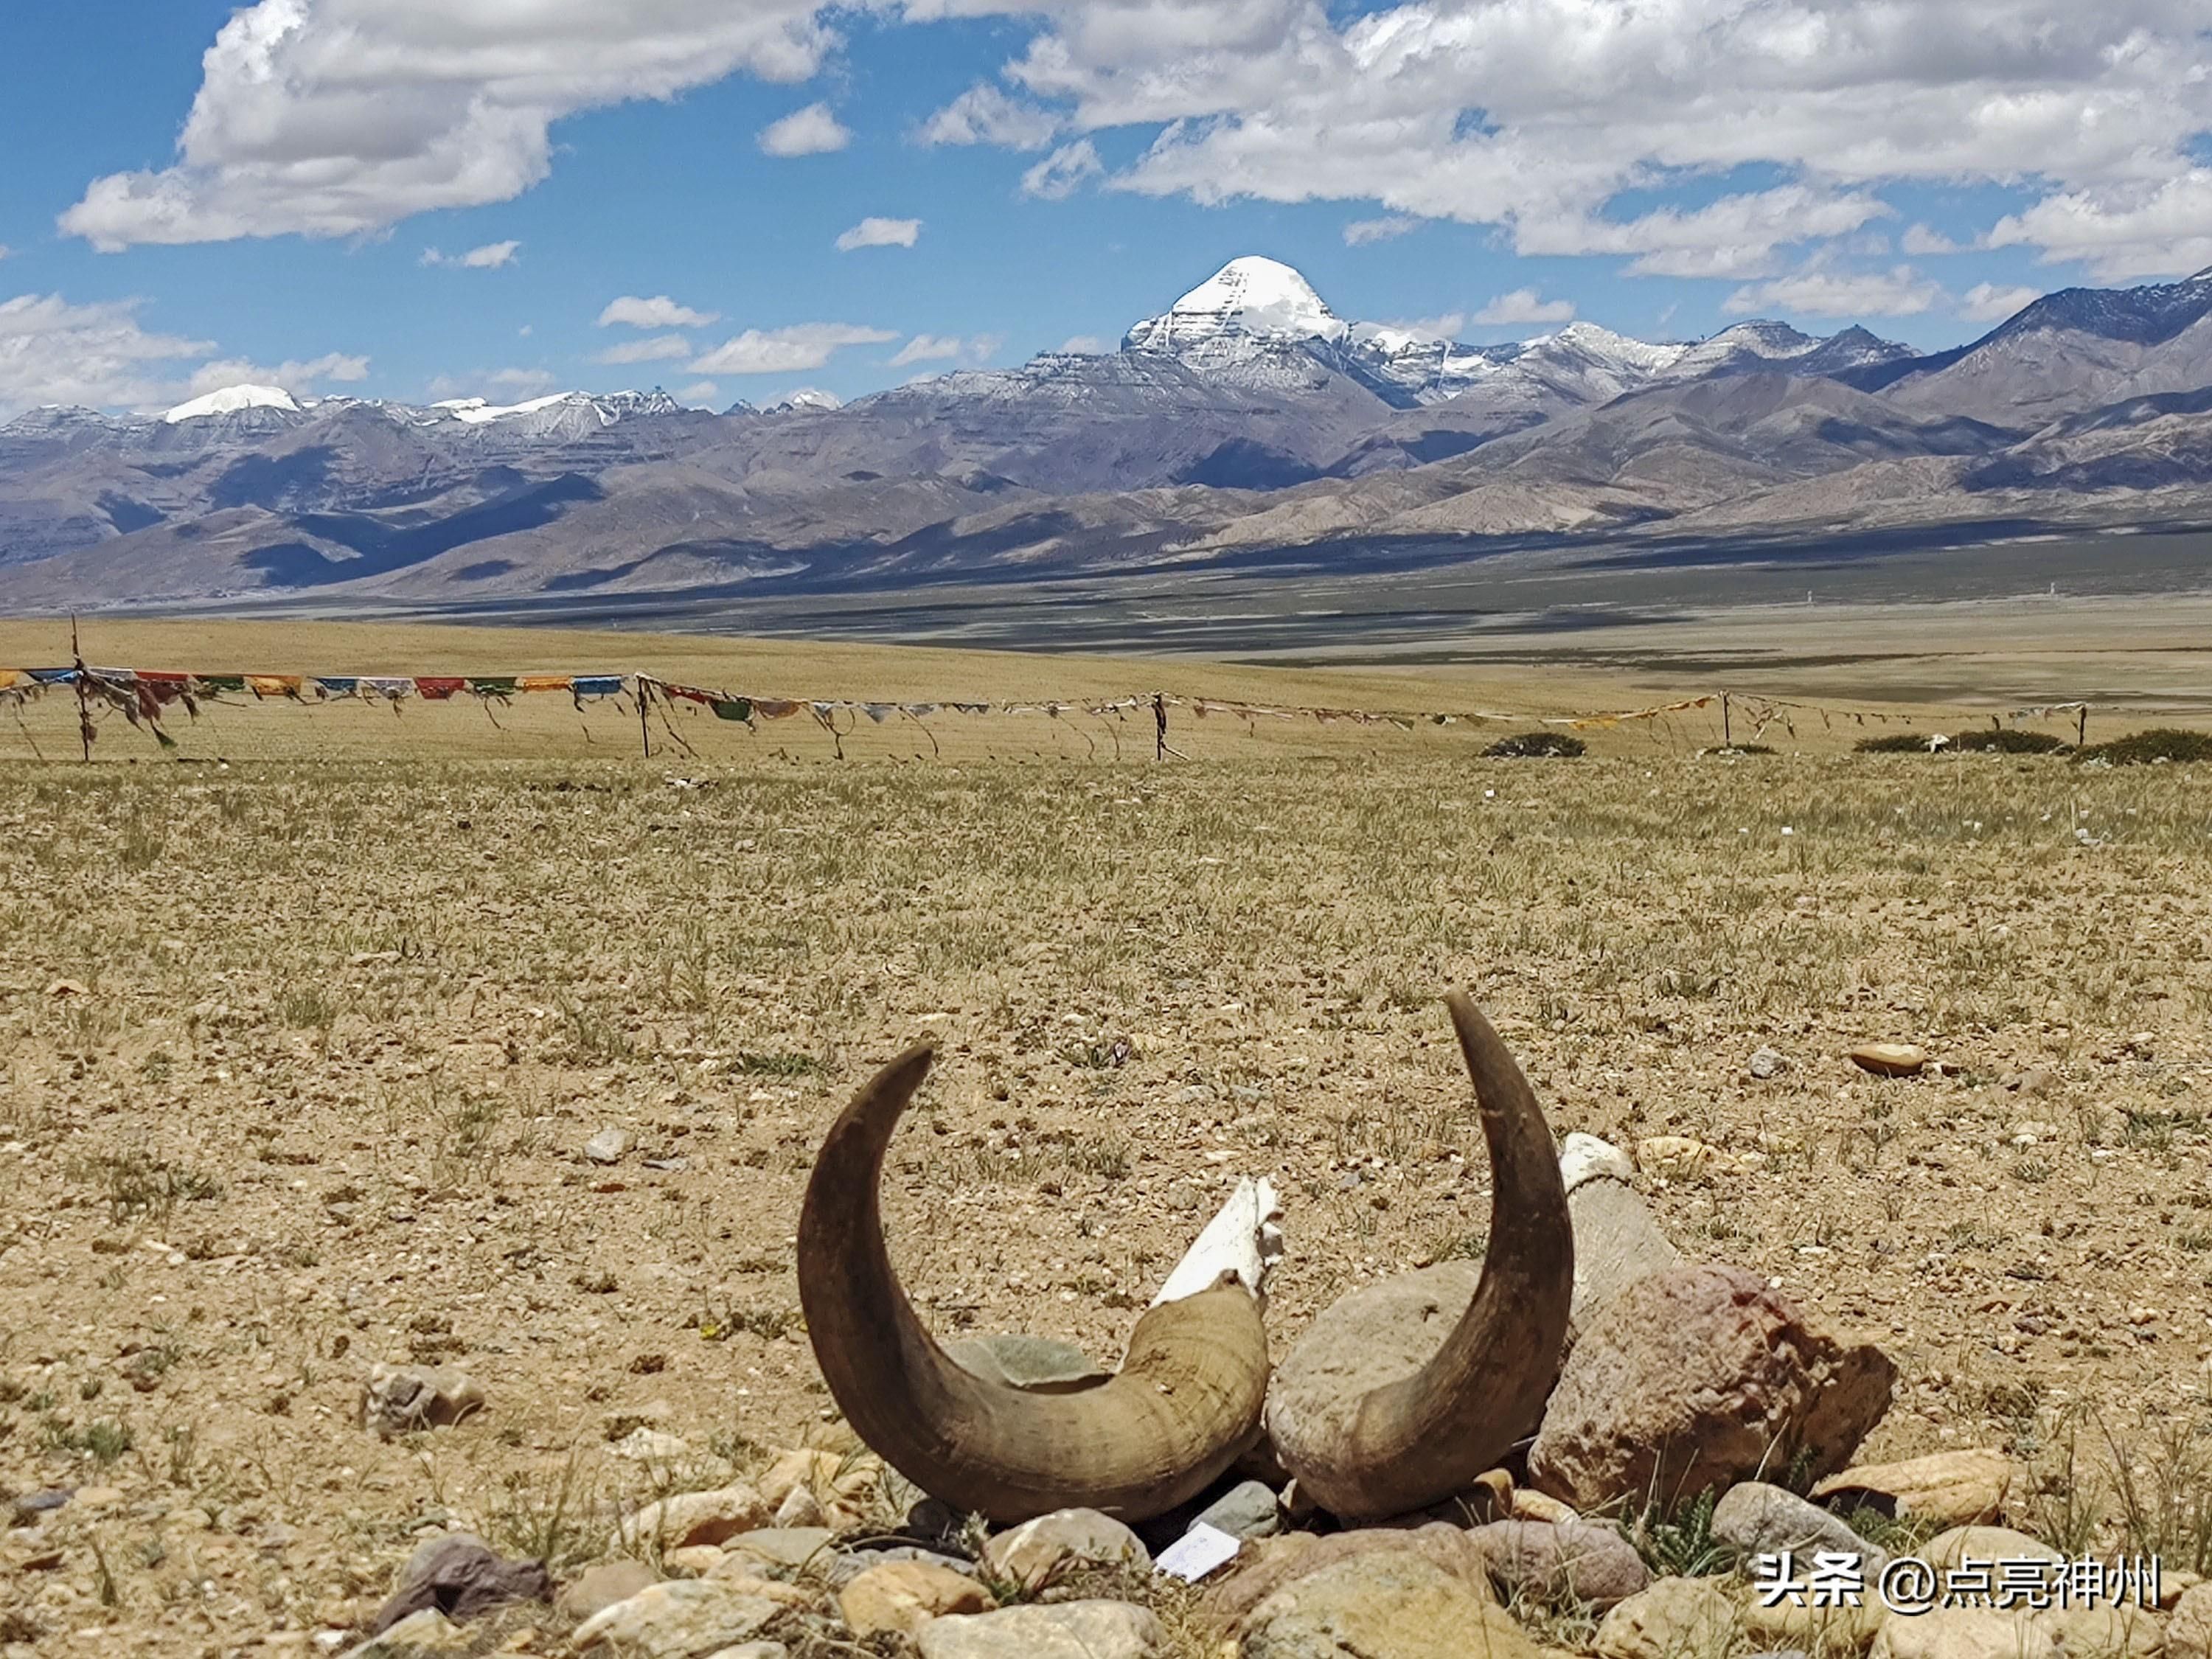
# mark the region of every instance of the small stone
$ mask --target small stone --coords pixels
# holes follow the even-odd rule
[[[370,1634],[381,1634],[424,1610],[433,1610],[456,1623],[465,1623],[497,1607],[516,1601],[552,1601],[553,1584],[543,1561],[506,1561],[475,1534],[457,1531],[428,1540],[418,1547],[402,1570],[392,1594],[369,1623]]]
[[[1076,1562],[1128,1566],[1141,1571],[1151,1568],[1151,1556],[1134,1532],[1120,1522],[1093,1510],[1078,1508],[1054,1511],[1022,1523],[987,1540],[981,1556],[986,1571],[996,1580],[1035,1592],[1064,1567]]]
[[[1884,1077],[1907,1077],[1917,1075],[1928,1064],[1929,1057],[1923,1048],[1910,1043],[1880,1042],[1863,1044],[1850,1050],[1847,1057],[1863,1070]]]
[[[2058,1659],[2060,1650],[2052,1637],[2025,1613],[1966,1607],[1940,1607],[1923,1615],[1885,1619],[1870,1650],[1870,1659]]]
[[[2051,1093],[2057,1088],[2059,1079],[2055,1073],[2045,1067],[2031,1067],[2021,1073],[2017,1084],[2018,1092],[2038,1096]]]
[[[425,1428],[452,1425],[484,1408],[483,1389],[469,1375],[450,1367],[377,1364],[372,1366],[361,1395],[360,1410],[363,1426],[383,1438]]]
[[[2212,1659],[2212,1583],[2198,1583],[2184,1591],[2172,1610],[2166,1625],[2166,1659]]]
[[[665,1549],[662,1555],[663,1564],[673,1572],[690,1577],[706,1577],[726,1559],[726,1552],[715,1545],[695,1545]]]
[[[1522,1599],[1549,1603],[1583,1604],[1601,1613],[1649,1587],[1651,1575],[1629,1540],[1610,1525],[1576,1519],[1560,1522],[1505,1520],[1473,1528],[1468,1535],[1483,1554],[1492,1577],[1510,1606]]]
[[[1571,1505],[1557,1498],[1527,1487],[1516,1487],[1511,1494],[1510,1519],[1556,1523],[1580,1519],[1579,1513]]]
[[[741,1482],[713,1491],[678,1494],[644,1506],[617,1532],[617,1543],[658,1540],[664,1548],[708,1544],[720,1545],[734,1536],[768,1525],[774,1514],[757,1490]]]
[[[1722,1163],[1722,1153],[1708,1144],[1686,1137],[1662,1135],[1645,1138],[1637,1143],[1637,1159],[1639,1169],[1650,1176],[1670,1181],[1692,1179],[1712,1171]]]
[[[1474,1653],[1493,1659],[1538,1659],[1535,1646],[1491,1598],[1474,1592],[1466,1583],[1417,1554],[1401,1551],[1373,1553],[1345,1559],[1280,1588],[1251,1610],[1239,1632],[1241,1659],[1460,1659]]]
[[[617,1164],[633,1146],[633,1138],[627,1130],[615,1126],[607,1126],[593,1134],[583,1146],[581,1155],[589,1161],[604,1166]]]
[[[1164,1644],[1165,1635],[1157,1618],[1148,1610],[1121,1601],[1096,1599],[1048,1604],[1023,1605],[981,1614],[943,1616],[931,1620],[921,1629],[919,1642],[921,1659],[1150,1659]]]
[[[1286,1585],[1342,1561],[1373,1553],[1412,1553],[1452,1576],[1482,1600],[1494,1600],[1487,1559],[1468,1533],[1455,1525],[1439,1522],[1409,1528],[1359,1528],[1323,1536],[1304,1532],[1289,1533],[1247,1545],[1230,1575],[1210,1584],[1200,1602],[1208,1623],[1224,1631],[1237,1626],[1254,1607]]]
[[[609,1607],[635,1595],[656,1582],[654,1573],[642,1562],[628,1558],[601,1562],[590,1567],[561,1591],[556,1605],[561,1613],[574,1622],[583,1623]]]
[[[2061,1551],[2017,1530],[1991,1526],[1971,1525],[1952,1528],[1928,1540],[1914,1554],[1944,1573],[1968,1557],[1993,1559],[2038,1559],[2057,1563],[2066,1559]]]
[[[775,1528],[812,1527],[823,1525],[824,1516],[821,1505],[809,1488],[802,1486],[792,1487],[777,1508],[772,1523]]]
[[[789,1650],[783,1643],[772,1641],[751,1641],[719,1649],[704,1659],[789,1659]]]
[[[689,1443],[678,1437],[642,1425],[611,1444],[609,1449],[614,1455],[631,1461],[652,1462],[673,1462],[687,1455],[690,1449]]]
[[[1756,1079],[1765,1080],[1779,1075],[1787,1066],[1787,1060],[1778,1051],[1770,1047],[1760,1047],[1750,1057],[1747,1066],[1750,1075]]]
[[[571,1640],[579,1651],[602,1645],[627,1659],[686,1659],[750,1639],[787,1610],[781,1602],[744,1592],[744,1587],[709,1579],[684,1579],[659,1583],[599,1612],[577,1628]]]
[[[1206,1524],[1238,1539],[1249,1540],[1269,1536],[1281,1529],[1281,1515],[1273,1491],[1260,1480],[1247,1480],[1231,1489],[1200,1512],[1193,1524]]]
[[[1680,1659],[1683,1655],[1723,1654],[1733,1647],[1742,1622],[1741,1607],[1713,1578],[1668,1577],[1621,1601],[1607,1613],[1595,1635],[1594,1646],[1601,1659]]]
[[[1890,1463],[1854,1466],[1818,1482],[1811,1490],[1814,1500],[1844,1510],[1863,1504],[1897,1516],[1923,1518],[1948,1527],[1995,1521],[2002,1515],[2008,1495],[2023,1483],[2023,1471],[2014,1461],[1995,1449],[1979,1448],[1947,1451]]]
[[[899,1561],[871,1567],[847,1583],[839,1594],[839,1604],[847,1625],[861,1640],[884,1632],[913,1638],[931,1620],[940,1616],[973,1614],[992,1611],[994,1604],[988,1594],[975,1581],[961,1574],[918,1562]]]
[[[434,1608],[422,1608],[349,1650],[344,1659],[417,1659],[417,1656],[461,1654],[471,1645],[469,1635]]]
[[[840,1550],[828,1562],[827,1578],[832,1588],[841,1588],[863,1573],[883,1565],[901,1562],[922,1564],[969,1577],[976,1576],[974,1562],[915,1546],[894,1546],[890,1547]]]
[[[716,1572],[765,1568],[778,1575],[794,1575],[815,1567],[825,1571],[836,1535],[829,1528],[764,1528],[738,1533],[720,1541],[731,1558]]]
[[[811,1610],[818,1599],[812,1589],[766,1577],[763,1565],[738,1555],[726,1557],[705,1576],[715,1582],[792,1609]]]
[[[1711,1534],[1747,1557],[1787,1551],[1807,1560],[1818,1551],[1859,1558],[1866,1583],[1874,1583],[1887,1564],[1887,1554],[1860,1537],[1839,1516],[1777,1486],[1747,1480],[1730,1488],[1716,1504],[1710,1519]]]

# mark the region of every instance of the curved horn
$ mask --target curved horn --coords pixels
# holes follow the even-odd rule
[[[801,1301],[818,1364],[831,1394],[860,1439],[930,1495],[999,1522],[1016,1522],[1064,1507],[1089,1506],[1131,1522],[1151,1517],[1193,1497],[1224,1471],[1257,1435],[1268,1374],[1266,1340],[1256,1299],[1232,1279],[1150,1310],[1138,1322],[1121,1372],[1094,1388],[1061,1395],[1031,1393],[965,1371],[945,1354],[915,1316],[886,1255],[879,1210],[879,1174],[889,1139],[933,1058],[930,1045],[910,1048],[871,1079],[829,1130],[808,1185],[799,1231],[797,1270]]]
[[[1349,1400],[1297,1436],[1296,1448],[1278,1442],[1278,1454],[1319,1505],[1347,1518],[1371,1518],[1406,1513],[1463,1490],[1537,1425],[1561,1367],[1572,1294],[1573,1246],[1570,1214],[1551,1133],[1528,1083],[1490,1024],[1463,991],[1453,990],[1446,998],[1476,1096],[1493,1176],[1490,1238],[1474,1298],[1438,1351],[1418,1371]]]

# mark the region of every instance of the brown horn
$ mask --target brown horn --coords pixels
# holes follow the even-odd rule
[[[1266,1337],[1256,1298],[1231,1279],[1194,1296],[1152,1308],[1138,1322],[1120,1373],[1091,1388],[1060,1395],[1033,1393],[967,1372],[946,1355],[915,1316],[886,1255],[879,1209],[880,1169],[891,1133],[932,1061],[933,1048],[922,1043],[902,1053],[865,1086],[832,1126],[814,1164],[799,1223],[797,1264],[799,1293],[817,1362],[832,1395],[860,1439],[925,1492],[959,1510],[1009,1523],[1065,1507],[1091,1507],[1129,1522],[1152,1517],[1193,1497],[1225,1470],[1257,1435],[1267,1374]]]
[[[1454,989],[1446,998],[1476,1096],[1493,1176],[1490,1238],[1474,1298],[1438,1351],[1414,1373],[1351,1397],[1277,1443],[1277,1453],[1317,1504],[1345,1517],[1373,1518],[1404,1514],[1462,1491],[1536,1426],[1561,1368],[1573,1286],[1573,1241],[1568,1206],[1551,1134],[1530,1085],[1488,1022],[1463,992]]]

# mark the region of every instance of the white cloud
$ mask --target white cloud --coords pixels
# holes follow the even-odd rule
[[[665,334],[627,341],[598,353],[592,361],[604,365],[618,365],[683,359],[691,356],[690,342],[682,334]]]
[[[700,380],[682,388],[672,394],[678,403],[690,407],[718,408],[722,401],[718,384],[711,380]]]
[[[263,366],[246,359],[215,360],[202,365],[191,374],[187,383],[187,392],[192,396],[240,384],[276,386],[296,393],[312,390],[324,382],[354,383],[368,379],[370,361],[368,356],[332,353],[308,361],[288,360],[273,366]]]
[[[1906,229],[1901,239],[1902,252],[1916,257],[1949,255],[1967,251],[1967,246],[1960,243],[1924,224],[1916,222]]]
[[[478,246],[458,256],[447,256],[434,247],[426,247],[418,262],[426,266],[453,266],[472,269],[495,269],[505,266],[513,262],[521,245],[520,241],[511,240]]]
[[[1038,149],[1050,143],[1061,128],[1060,118],[1036,106],[1018,100],[989,84],[978,84],[928,118],[917,134],[921,143],[932,145],[965,145],[985,143],[1017,149]]]
[[[750,374],[804,372],[823,368],[836,350],[851,346],[884,343],[897,337],[894,331],[842,324],[809,323],[769,330],[747,329],[690,363],[690,369],[696,374]]]
[[[1474,321],[1483,325],[1567,323],[1574,319],[1577,308],[1573,301],[1565,299],[1541,300],[1534,288],[1524,288],[1496,296],[1474,314]]]
[[[973,365],[983,362],[996,354],[1004,343],[1004,336],[991,334],[965,337],[920,334],[910,338],[888,362],[890,367],[905,367],[920,362],[955,361]]]
[[[2001,286],[1984,281],[1966,290],[1960,297],[1958,310],[1960,316],[1973,321],[1996,322],[2006,319],[2042,295],[2043,290],[2026,286]]]
[[[622,325],[643,329],[664,329],[707,326],[719,319],[719,313],[700,311],[678,304],[665,295],[646,298],[624,295],[609,302],[597,319],[598,327]]]
[[[843,252],[862,248],[885,246],[914,247],[923,224],[919,218],[898,219],[868,216],[836,238],[836,248]]]
[[[846,148],[852,136],[824,103],[817,102],[794,112],[762,130],[757,139],[762,152],[772,156],[787,158],[839,151]]]
[[[441,374],[428,383],[428,392],[430,398],[441,400],[473,396],[485,396],[494,403],[521,401],[546,393],[556,382],[556,377],[543,368],[507,368],[488,374],[464,376]]]
[[[1068,355],[1090,356],[1105,355],[1112,349],[1106,341],[1097,336],[1086,335],[1076,335],[1063,342],[1057,349],[1060,353]]]
[[[164,407],[180,400],[184,385],[171,366],[215,349],[211,342],[146,331],[136,320],[140,301],[72,305],[58,295],[26,295],[0,301],[0,413],[42,404],[80,404],[95,407]]]
[[[540,368],[507,368],[495,372],[484,378],[484,383],[505,392],[527,394],[540,392],[555,384],[556,377],[549,371]]]
[[[1723,302],[1723,310],[1731,314],[1782,313],[1827,317],[1897,316],[1924,313],[1943,298],[1940,286],[1920,276],[1911,265],[1899,264],[1885,271],[1852,271],[1812,267],[1761,283],[1740,288]]]
[[[0,260],[3,260],[9,257],[11,250],[4,244],[0,244]]]
[[[1358,220],[1348,222],[1343,227],[1342,239],[1346,246],[1355,246],[1371,245],[1401,237],[1419,228],[1422,221],[1407,215],[1390,215],[1379,217]]]
[[[815,0],[665,0],[629,7],[529,0],[456,5],[446,0],[258,0],[232,13],[202,60],[202,80],[169,167],[96,178],[59,224],[106,252],[139,243],[187,243],[290,233],[338,237],[375,231],[416,213],[506,201],[541,181],[550,167],[550,125],[576,112],[640,98],[663,99],[741,71],[780,82],[805,81],[837,42]]]
[[[1048,200],[1063,200],[1075,192],[1084,183],[1103,175],[1104,167],[1091,141],[1086,137],[1062,146],[1024,172],[1020,186],[1024,194]]]
[[[2025,244],[2039,248],[2044,261],[2081,260],[2101,280],[2117,282],[2190,274],[2212,264],[2212,167],[2193,167],[2154,183],[2139,182],[2113,190],[2082,190],[2050,195],[2023,212],[2002,218],[1987,236],[1989,246],[1999,247]]]

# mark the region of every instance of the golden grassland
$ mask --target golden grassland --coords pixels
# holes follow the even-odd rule
[[[819,1132],[870,1069],[924,1032],[943,1050],[886,1177],[893,1245],[919,1304],[941,1331],[1035,1330],[1112,1358],[1158,1281],[1237,1174],[1270,1174],[1285,1195],[1290,1249],[1268,1316],[1279,1352],[1331,1297],[1377,1276],[1483,1248],[1488,1172],[1438,993],[1470,982],[1527,1066],[1558,1132],[1696,1137],[1726,1156],[1705,1175],[1653,1188],[1655,1211],[1689,1256],[1752,1266],[1833,1326],[1873,1333],[1899,1362],[1899,1394],[1871,1452],[2004,1443],[2054,1475],[2033,1519],[2069,1545],[2146,1540],[2212,1566],[2204,1425],[2212,1333],[2212,769],[2078,767],[2055,757],[1720,756],[1613,731],[1582,762],[1488,762],[1457,732],[1303,733],[1300,753],[1225,725],[1212,762],[1162,766],[1043,747],[893,766],[881,755],[702,725],[698,757],[636,757],[634,723],[527,750],[472,708],[264,708],[176,721],[188,766],[111,720],[94,763],[9,761],[0,777],[0,1494],[93,1488],[46,1527],[0,1531],[0,1644],[194,1655],[362,1620],[423,1529],[458,1523],[568,1569],[610,1547],[618,1501],[714,1480],[836,1425],[799,1321],[790,1237]],[[629,638],[599,640],[334,630],[275,660],[269,635],[103,628],[96,659],[336,672],[634,668],[761,690],[864,696],[1042,696],[1162,685],[1205,695],[1356,702],[1332,676]],[[462,1425],[384,1444],[351,1419],[368,1363],[454,1362],[483,1382],[490,1408]],[[1945,1070],[1901,1082],[1858,1073],[1843,1051],[1885,1036],[1923,1043]],[[640,1425],[676,1434],[690,1449],[639,1462],[615,1448]],[[605,1125],[637,1138],[611,1169],[579,1155]],[[1766,1082],[1745,1069],[1762,1045],[1788,1062]]]

